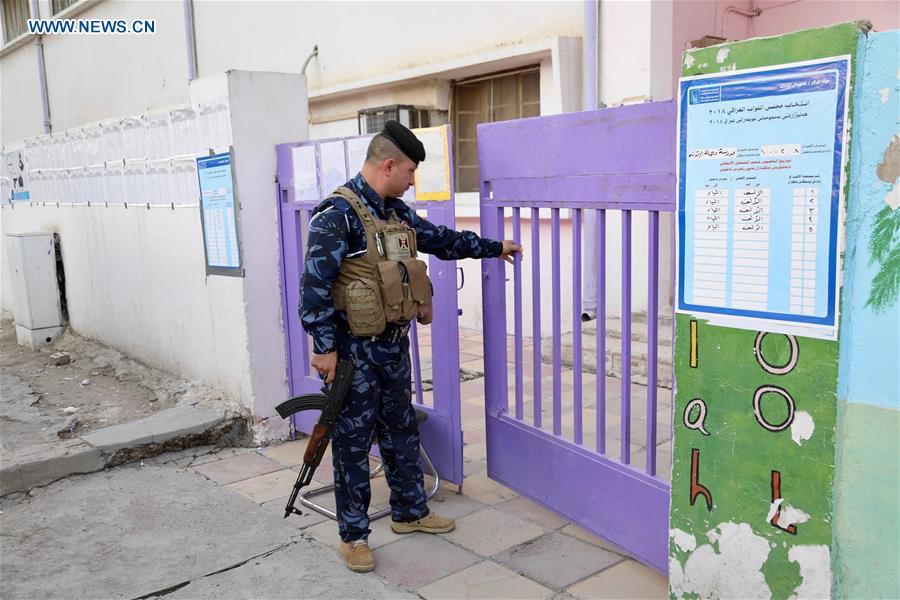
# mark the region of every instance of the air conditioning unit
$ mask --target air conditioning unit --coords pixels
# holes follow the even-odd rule
[[[430,126],[429,110],[407,105],[402,105],[397,104],[393,105],[358,110],[358,134],[376,134],[382,131],[387,120],[395,120],[411,129]]]
[[[57,338],[63,332],[63,325],[60,296],[57,277],[56,249],[53,233],[43,232],[9,233],[5,239],[5,253],[8,258],[10,281],[13,291],[13,308],[18,343],[36,350]]]

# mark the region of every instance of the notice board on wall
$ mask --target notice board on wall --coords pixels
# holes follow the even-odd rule
[[[850,59],[849,55],[773,67],[685,77],[679,83],[678,222],[678,311],[706,318],[713,324],[827,339],[837,338],[842,233],[843,181]]]
[[[207,274],[242,276],[243,272],[239,245],[237,212],[234,186],[232,153],[229,151],[196,158],[200,197],[201,222],[206,260]]]
[[[373,134],[343,138],[327,139],[301,143],[291,148],[294,201],[324,200],[349,179],[353,178],[362,168]],[[414,129],[413,133],[421,140],[426,150],[426,159],[419,164],[415,178],[415,184],[408,189],[401,198],[405,202],[446,201],[452,198],[449,137],[449,125],[428,128]]]

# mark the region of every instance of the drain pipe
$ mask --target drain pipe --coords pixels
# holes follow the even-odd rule
[[[727,27],[727,18],[729,13],[733,13],[749,18],[758,17],[762,14],[763,10],[755,6],[755,2],[753,2],[750,11],[744,11],[732,5],[725,8],[722,14],[721,25],[722,37],[727,39],[726,29]]]
[[[49,134],[52,130],[52,126],[50,118],[50,111],[43,46],[42,35],[36,34],[34,37],[34,42],[36,53],[39,83],[42,107],[43,129],[45,134]],[[30,0],[30,14],[32,19],[40,19],[38,0]]]
[[[599,44],[600,0],[584,0],[583,61],[583,88],[582,111],[594,110],[599,107]],[[597,212],[592,210],[584,212],[584,230],[585,246],[583,254],[583,286],[584,294],[581,319],[586,322],[595,319],[597,312],[597,266],[596,261],[597,229]]]
[[[193,0],[183,0],[184,23],[186,40],[189,80],[191,82],[197,78],[197,71],[196,48],[194,27],[193,4]]]

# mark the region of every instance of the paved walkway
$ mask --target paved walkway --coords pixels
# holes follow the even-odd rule
[[[60,597],[273,598],[377,598],[417,597],[428,598],[666,598],[666,578],[620,553],[617,549],[486,477],[483,377],[461,383],[461,411],[466,440],[463,495],[452,485],[443,485],[429,505],[437,512],[457,519],[457,530],[446,535],[393,534],[388,517],[373,522],[370,540],[378,563],[374,574],[353,574],[344,568],[337,549],[338,539],[336,523],[312,511],[282,520],[283,509],[301,463],[305,439],[266,448],[199,448],[153,458],[85,476],[73,476],[25,494],[11,494],[0,499],[1,548],[4,556],[0,595],[6,598]],[[461,340],[462,368],[473,374],[483,371],[480,334],[464,331]],[[564,436],[571,436],[571,371],[564,372]],[[373,509],[388,506],[388,488],[382,475],[373,481]],[[609,400],[607,421],[614,426],[618,380],[607,381]],[[668,431],[669,399],[661,389],[660,428]],[[585,375],[585,410],[595,410],[590,401],[595,378]],[[318,473],[319,483],[331,479],[330,456],[326,456]],[[640,437],[632,440],[635,462],[643,448]],[[636,386],[632,391],[636,398],[647,391]],[[323,504],[332,505],[332,495],[321,496]],[[607,432],[608,441],[616,438],[615,426]],[[668,465],[660,464],[660,476],[668,475]],[[660,453],[669,445],[660,437]],[[590,432],[585,430],[586,445],[591,444]],[[546,391],[550,377],[540,383]]]
[[[458,495],[456,485],[443,485],[429,504],[437,513],[457,519],[457,530],[442,536],[422,534],[396,535],[390,530],[389,516],[372,522],[369,541],[376,558],[375,575],[426,599],[455,598],[667,598],[667,579],[655,571],[627,557],[616,548],[487,477],[484,411],[484,378],[478,377],[461,383],[461,415],[465,441],[463,495]],[[244,496],[281,517],[307,442],[300,440],[278,446],[241,452],[218,460],[212,457],[192,469],[226,489]],[[334,560],[340,562],[336,522],[305,508],[303,517],[290,516],[286,523],[330,548]],[[668,478],[670,466],[671,390],[659,389],[659,476]],[[468,375],[483,375],[482,342],[480,332],[462,330],[460,342],[461,369]],[[632,444],[633,463],[640,465],[645,452],[643,425],[646,421],[646,386],[632,386],[633,412],[638,419]],[[618,440],[620,380],[607,378],[607,443],[612,456],[617,456]],[[596,440],[595,374],[584,374],[584,445],[590,447]],[[562,414],[563,437],[571,439],[573,417],[572,370],[563,372]],[[428,328],[419,333],[423,381],[429,383],[432,358]],[[383,475],[373,479],[372,510],[388,507],[389,490]],[[542,374],[544,424],[550,428],[552,371]],[[525,362],[525,421],[531,423],[532,363]],[[320,483],[331,478],[329,454],[317,473]],[[319,496],[323,505],[334,508],[331,494]],[[511,399],[514,395],[514,363],[510,363]],[[422,395],[425,405],[431,404],[431,391]],[[526,347],[526,360],[530,362],[530,348]]]
[[[607,543],[486,477],[482,442],[467,447],[464,495],[457,495],[455,485],[443,485],[429,504],[437,513],[458,519],[456,531],[438,537],[419,533],[400,535],[391,532],[389,516],[373,522],[369,540],[376,557],[376,574],[405,589],[426,598],[667,598],[666,577],[623,555]],[[259,450],[234,449],[204,458],[191,468],[228,491],[244,496],[281,517],[305,448],[306,440],[300,440]],[[334,561],[340,561],[336,523],[303,507],[303,517],[290,516],[284,523],[331,548]],[[372,509],[388,506],[389,491],[383,476],[373,479]],[[330,456],[326,456],[317,474],[320,479],[330,478]],[[322,504],[334,508],[331,494],[320,496]]]

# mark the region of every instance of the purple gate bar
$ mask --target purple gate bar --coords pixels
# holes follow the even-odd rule
[[[573,261],[572,265],[573,293],[572,310],[573,338],[573,440],[575,444],[582,445],[583,437],[582,414],[582,337],[581,314],[582,299],[581,280],[581,220],[582,213],[581,209],[573,209],[572,231],[573,237],[572,241]]]
[[[665,573],[667,569],[669,484],[655,477],[656,393],[648,389],[648,468],[630,467],[631,402],[631,232],[633,211],[650,212],[650,257],[647,274],[651,294],[656,295],[658,270],[658,212],[675,209],[675,105],[670,101],[610,109],[478,125],[482,234],[490,238],[504,235],[504,208],[513,208],[513,236],[518,236],[520,208],[531,208],[531,238],[527,252],[532,263],[533,399],[533,425],[524,421],[517,382],[515,418],[508,414],[507,316],[505,262],[495,259],[482,262],[484,324],[487,462],[489,476],[619,546],[643,562]],[[610,210],[622,211],[622,446],[619,460],[606,454],[606,402],[606,213]],[[582,347],[580,312],[581,228],[584,210],[598,210],[597,263],[598,267],[597,388],[597,448],[583,446]],[[573,439],[562,434],[562,393],[561,313],[571,308],[561,306],[561,212],[565,208],[571,215],[572,233],[573,361]],[[541,422],[541,278],[540,208],[550,209],[551,294],[553,403],[551,431],[544,429]],[[514,268],[515,377],[518,382],[524,368],[521,355],[521,272]],[[648,304],[648,336],[655,347],[657,304]],[[656,364],[647,367],[655,373]]]
[[[557,436],[561,435],[561,334],[561,301],[560,226],[560,211],[559,207],[552,207],[551,212],[551,242],[552,272],[552,351],[553,357],[552,420],[553,434]]]
[[[516,255],[514,259],[514,311],[515,333],[515,361],[518,366],[523,363],[522,287],[521,268],[521,255]],[[515,417],[518,421],[523,419],[524,388],[523,369],[517,369],[515,376]],[[513,240],[521,245],[521,231],[520,208],[516,207],[513,210]]]
[[[597,280],[596,306],[597,310],[596,338],[597,352],[595,365],[597,381],[596,392],[597,408],[597,453],[606,454],[606,329],[606,209],[600,208],[598,212],[597,227],[598,236],[597,243],[597,257],[596,264],[598,269]]]
[[[631,389],[631,329],[632,323],[631,300],[631,256],[632,210],[622,210],[622,242],[621,246],[622,258],[621,301],[621,432],[620,461],[624,464],[630,464]]]
[[[656,475],[656,457],[657,420],[648,416],[657,414],[658,311],[659,215],[659,211],[651,211],[649,215],[648,230],[648,306],[647,314],[648,330],[647,369],[647,398],[646,463],[646,472],[652,476]]]
[[[540,281],[541,277],[540,262],[540,222],[539,207],[531,208],[531,246],[530,250],[532,267],[532,333],[533,355],[533,418],[534,426],[538,428],[542,427],[542,412],[541,399],[542,393],[541,382],[542,374],[541,347],[542,343],[541,334],[541,292]]]

